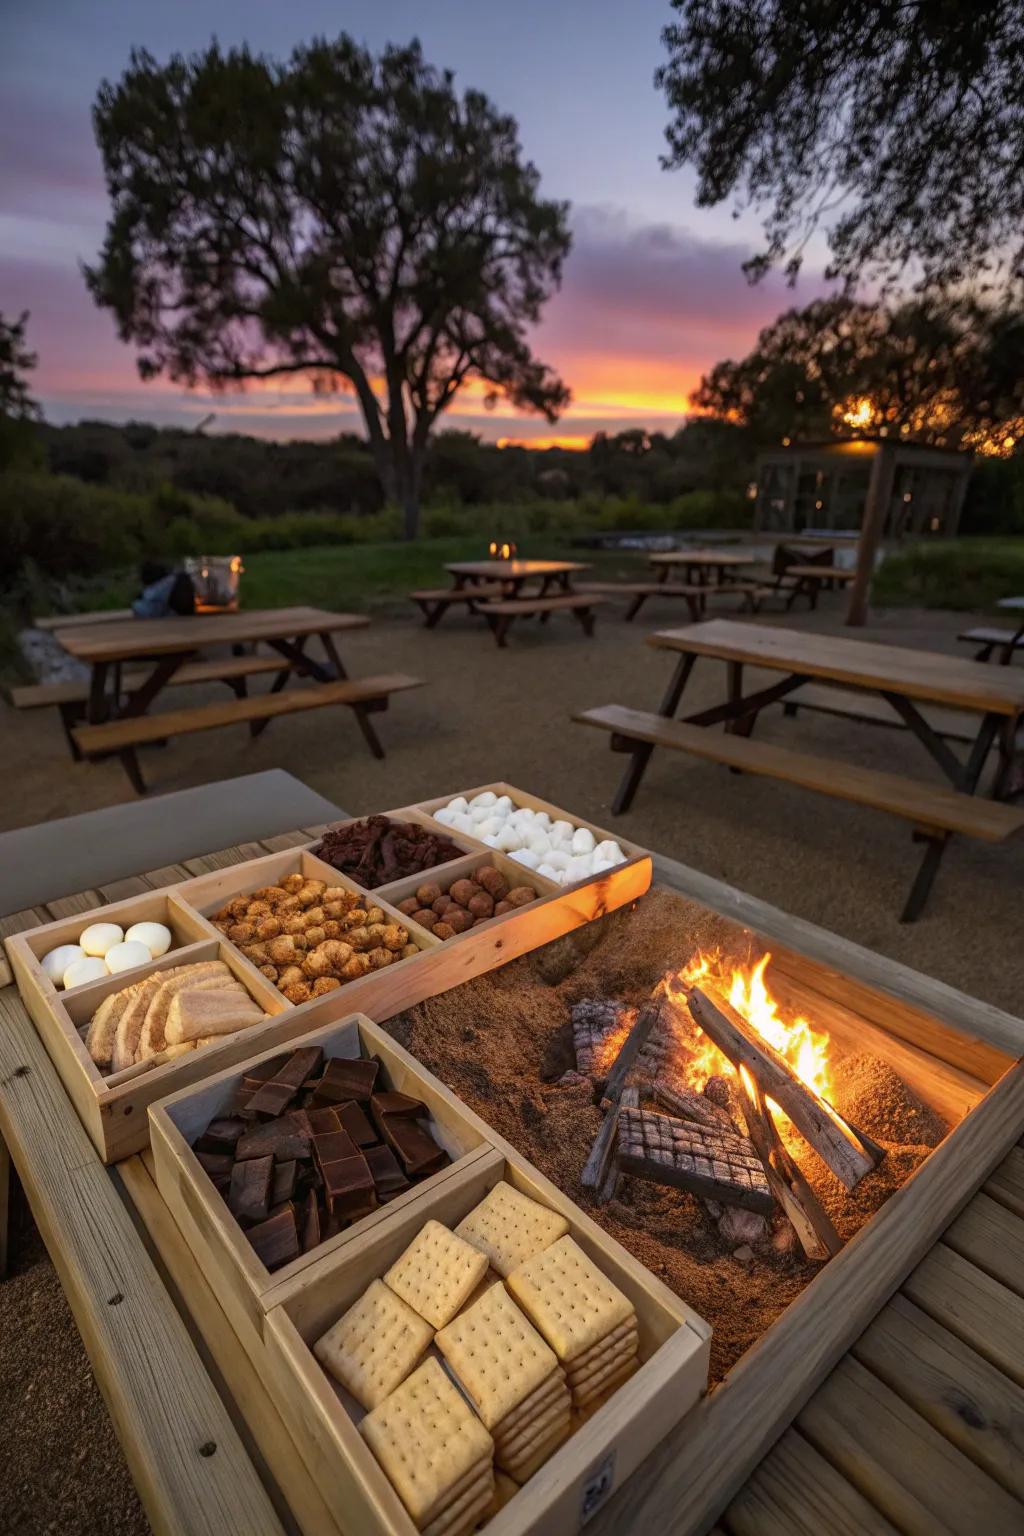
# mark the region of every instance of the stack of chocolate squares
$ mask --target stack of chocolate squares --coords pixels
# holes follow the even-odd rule
[[[509,1291],[550,1346],[566,1372],[574,1409],[583,1410],[615,1388],[637,1368],[638,1339],[637,1318],[632,1303],[592,1262],[568,1234],[513,1270],[507,1281]]]
[[[311,1249],[445,1165],[450,1159],[421,1123],[430,1113],[419,1099],[386,1089],[379,1061],[360,1058],[324,1058],[320,1046],[307,1046],[259,1064],[244,1075],[226,1115],[214,1119],[194,1145],[197,1158],[223,1195],[263,1264],[272,1271]]]

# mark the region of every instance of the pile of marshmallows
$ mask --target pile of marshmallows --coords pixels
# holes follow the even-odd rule
[[[507,853],[512,860],[559,884],[566,885],[601,873],[624,861],[626,857],[616,841],[608,840],[596,843],[593,834],[585,827],[574,828],[567,820],[553,820],[546,812],[515,806],[508,795],[497,797],[493,791],[484,791],[469,800],[459,795],[433,814],[434,819],[452,830],[473,836],[490,847]]]
[[[163,924],[155,922],[139,922],[125,932],[119,925],[109,922],[99,922],[85,928],[76,944],[61,945],[44,956],[41,962],[45,974],[56,987],[73,988],[149,962],[166,953],[172,942],[172,932]]]

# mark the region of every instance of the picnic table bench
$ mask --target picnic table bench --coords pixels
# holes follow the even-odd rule
[[[1007,597],[998,601],[997,606],[1002,609],[1017,613],[1019,617],[1015,629],[984,627],[973,628],[959,634],[958,640],[982,646],[975,659],[982,662],[989,661],[994,651],[998,650],[1000,664],[1008,666],[1016,649],[1024,648],[1024,597]]]
[[[478,610],[487,621],[499,647],[506,647],[508,630],[515,618],[525,616],[539,616],[544,623],[555,612],[569,612],[577,620],[588,637],[593,634],[594,621],[593,608],[606,600],[602,597],[588,592],[564,592],[554,596],[531,595],[489,601]]]
[[[489,599],[502,597],[506,589],[499,583],[487,583],[482,582],[466,586],[416,590],[410,593],[410,600],[416,603],[425,614],[425,628],[435,627],[451,606],[465,605],[467,613],[476,615],[480,610],[480,605]]]
[[[368,626],[366,615],[334,613],[310,607],[287,608],[73,626],[59,629],[55,637],[68,654],[91,668],[85,724],[71,726],[70,736],[80,756],[90,758],[116,752],[138,793],[146,792],[135,749],[143,745],[234,723],[248,723],[255,737],[273,717],[336,704],[351,708],[374,757],[385,755],[368,715],[386,708],[390,694],[420,685],[420,680],[397,673],[350,681],[335,643],[336,634]],[[267,694],[149,716],[149,707],[187,666],[205,665],[194,660],[205,647],[264,643],[274,654],[275,679]],[[143,662],[149,667],[120,702],[123,668],[134,663],[139,674]],[[281,692],[293,671],[316,685],[284,696]],[[315,636],[326,654],[326,663],[306,654],[306,645]]]
[[[752,1401],[743,1360],[714,1391],[727,1399],[731,1433],[708,1432],[707,1398],[682,1420],[588,1525],[589,1536],[626,1536],[656,1529],[670,1536],[725,1529],[732,1536],[767,1536],[767,1532],[946,1532],[958,1536],[1012,1536],[1024,1515],[1020,1462],[1007,1441],[1024,1386],[1024,1144],[1024,1069],[1018,1064],[996,1088],[997,1122],[973,1155],[946,1160],[945,1185],[962,1210],[953,1223],[925,1221],[909,1246],[892,1203],[874,1219],[893,1233],[877,1264],[838,1291],[828,1267],[814,1283],[837,1291],[820,1334],[809,1342],[797,1329],[777,1328],[772,1346],[777,1368],[771,1399]],[[0,1274],[4,1256],[7,1179],[12,1161],[61,1280],[152,1528],[160,1536],[342,1536],[347,1511],[329,1507],[210,1282],[199,1269],[156,1185],[148,1152],[107,1169],[101,1164],[13,987],[0,990]],[[972,1039],[1019,1057],[1024,1049],[1022,1021],[673,861],[655,857],[657,881],[802,954],[896,1000],[912,1029],[915,1012],[937,1012]],[[136,880],[138,892],[310,840],[319,826],[208,855]],[[116,889],[85,891],[75,908],[61,902],[0,921],[0,932],[14,932],[127,895],[123,880]],[[810,1347],[815,1358],[813,1395],[793,1389],[787,1363]]]
[[[631,755],[612,806],[616,815],[628,810],[656,745],[720,762],[733,770],[753,772],[894,814],[913,824],[915,838],[928,844],[900,920],[914,922],[923,908],[951,834],[1000,842],[1024,829],[1024,809],[975,796],[992,745],[998,741],[999,765],[993,790],[995,797],[1016,786],[1019,752],[1016,731],[1024,709],[1024,680],[940,654],[725,620],[714,620],[687,628],[649,635],[648,644],[677,653],[680,657],[658,713],[610,705],[577,713],[574,720],[610,732],[612,749]],[[953,786],[948,790],[903,777],[750,740],[759,711],[792,695],[816,677],[878,695],[896,711]],[[700,656],[725,660],[728,670],[728,701],[678,720],[674,718],[695,663]],[[960,760],[919,711],[919,704],[937,703],[976,714],[977,727],[966,764]],[[743,692],[743,668],[746,663],[784,674],[782,680],[748,695]],[[713,734],[708,727],[724,724],[724,734]]]
[[[856,578],[856,571],[822,563],[792,564],[787,567],[786,576],[794,582],[787,596],[786,609],[790,611],[799,596],[807,596],[811,610],[816,608],[819,594],[823,589],[852,584]]]
[[[753,555],[730,551],[691,547],[667,552],[656,553],[649,556],[648,563],[653,567],[661,581],[668,581],[674,569],[681,568],[684,582],[707,586],[711,585],[714,578],[718,585],[726,585],[732,580],[734,571],[756,564],[756,559]]]

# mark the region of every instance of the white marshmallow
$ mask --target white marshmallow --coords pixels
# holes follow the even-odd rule
[[[475,830],[475,824],[469,815],[459,813],[455,817],[451,824],[455,830],[459,831],[465,834],[473,834]]]
[[[126,942],[139,942],[149,950],[153,958],[158,958],[167,952],[171,945],[172,939],[171,930],[164,924],[150,921],[138,923],[129,928],[124,937]]]
[[[433,818],[439,823],[445,826],[453,825],[457,814],[450,806],[438,810],[433,813]]]
[[[491,818],[491,814],[490,807],[486,806],[471,805],[468,813],[468,817],[474,824],[478,824]]]
[[[574,830],[570,822],[560,818],[553,823],[553,833],[561,837],[567,837],[571,840]]]
[[[566,873],[568,882],[573,882],[591,877],[593,861],[591,854],[586,854],[581,856],[570,858]]]
[[[449,812],[457,814],[468,812],[469,804],[464,796],[455,796],[448,804],[446,808]]]
[[[500,818],[492,815],[482,820],[477,823],[477,836],[484,840],[495,835],[500,831],[502,823]]]
[[[506,823],[498,835],[498,847],[505,851],[512,852],[523,847],[523,839],[517,828]]]
[[[531,832],[527,842],[528,848],[540,857],[546,857],[550,849],[549,840],[543,833]]]
[[[489,833],[485,835],[480,834],[480,840],[488,846],[499,850],[501,846],[498,836]]]
[[[614,867],[613,863],[607,859],[600,858],[595,855],[593,859],[592,869],[594,874],[599,874]]]
[[[495,814],[501,815],[503,817],[508,815],[513,809],[513,803],[508,795],[499,796],[493,808]]]
[[[595,840],[588,828],[578,827],[573,834],[571,846],[574,853],[578,855],[585,855],[593,852],[595,848]]]
[[[511,852],[510,858],[527,868],[533,870],[537,869],[540,861],[539,856],[527,847]]]
[[[115,973],[150,962],[153,958],[148,948],[140,942],[134,941],[130,943],[126,942],[113,946],[107,953],[105,960],[107,971]]]
[[[553,850],[548,854],[547,859],[548,864],[557,870],[562,871],[566,870],[568,866],[570,855],[566,852],[562,850]]]
[[[83,949],[78,944],[65,944],[57,947],[42,958],[41,966],[48,979],[58,987],[62,985],[64,973],[72,964],[85,957]]]
[[[539,827],[550,828],[552,825],[551,819],[548,813],[544,811],[535,812],[534,818],[535,822]]]
[[[537,868],[537,874],[558,883],[560,880],[560,872],[548,863],[543,861]]]
[[[88,926],[80,935],[79,944],[86,956],[102,958],[113,945],[121,942],[124,937],[124,930],[118,925],[113,923],[99,922]]]
[[[494,806],[497,801],[497,796],[491,791],[483,791],[472,799],[469,803],[471,808],[488,808]]]
[[[106,977],[108,973],[105,961],[102,957],[86,955],[71,964],[63,974],[63,985],[66,990]]]
[[[596,856],[615,864],[623,862],[625,857],[618,843],[612,840],[603,840],[594,851]]]

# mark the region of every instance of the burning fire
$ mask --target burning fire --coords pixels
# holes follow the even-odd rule
[[[778,1004],[765,983],[765,972],[772,956],[766,952],[755,964],[746,968],[728,965],[721,955],[698,952],[683,971],[666,979],[666,993],[681,1009],[686,1003],[686,988],[706,982],[727,998],[731,1005],[783,1056],[801,1079],[825,1100],[831,1100],[831,1080],[828,1058],[828,1034],[814,1029],[802,1016],[787,1020],[780,1016]],[[729,1076],[735,1074],[731,1063],[694,1023],[696,1050],[685,1066],[685,1074],[692,1087],[699,1092],[711,1075]],[[770,1104],[777,1117],[783,1116],[777,1105]]]
[[[489,545],[489,557],[504,560],[509,560],[514,558],[516,554],[516,544],[509,542],[501,542],[492,540]]]

